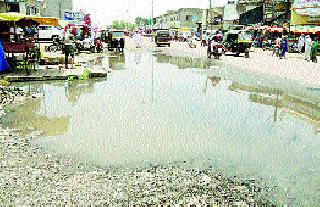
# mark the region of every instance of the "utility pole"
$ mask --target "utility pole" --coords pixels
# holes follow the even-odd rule
[[[151,42],[153,42],[153,35],[152,37],[153,31],[153,14],[154,4],[154,0],[152,0],[152,6],[151,19]]]
[[[212,34],[212,1],[213,0],[209,0],[209,5],[210,19],[210,28],[211,30],[210,30]]]

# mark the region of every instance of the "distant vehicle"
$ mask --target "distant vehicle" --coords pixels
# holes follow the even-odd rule
[[[219,59],[222,55],[223,51],[223,36],[220,34],[216,34],[218,35],[213,35],[209,38],[208,43],[208,47],[207,54],[208,58],[211,58],[212,54],[215,59]]]
[[[169,30],[157,30],[155,38],[155,42],[157,46],[159,46],[166,45],[166,46],[170,47],[170,38],[171,40]]]
[[[60,40],[64,39],[63,38],[63,30],[61,28],[52,26],[53,25],[42,25],[38,26],[38,40],[41,41],[52,41],[56,38],[58,38]]]
[[[122,52],[124,52],[123,51],[125,44],[125,35],[123,30],[112,30],[108,32],[108,38],[107,36],[108,42],[107,40],[108,46],[108,51],[112,51],[112,50],[116,49]]]
[[[250,32],[245,30],[231,30],[225,33],[225,45],[224,43],[225,52],[229,52],[235,54],[235,56],[239,56],[241,52],[242,53],[245,53],[245,56],[248,57],[249,55],[249,50],[252,44],[252,37]]]

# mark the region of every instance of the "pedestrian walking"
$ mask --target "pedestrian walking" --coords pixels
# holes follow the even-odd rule
[[[308,34],[305,38],[305,57],[304,55],[305,60],[310,61],[311,56],[312,40],[310,36]]]
[[[299,41],[298,48],[300,53],[304,53],[305,51],[305,35],[303,34],[299,37]]]
[[[313,43],[312,41],[311,54],[311,61],[317,63],[317,57],[318,43],[318,39],[319,38],[315,37]]]
[[[282,51],[280,59],[286,58],[285,57],[286,52],[288,52],[288,44],[287,37],[285,37],[282,41],[282,48],[281,46],[282,50]]]
[[[136,31],[134,36],[134,40],[136,45],[136,48],[141,48],[141,35],[139,31]]]

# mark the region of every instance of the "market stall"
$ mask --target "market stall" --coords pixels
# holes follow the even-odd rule
[[[20,68],[21,66],[25,69],[27,74],[30,74],[30,68],[35,68],[40,59],[40,44],[37,40],[37,36],[36,27],[40,25],[48,25],[57,26],[59,25],[58,18],[43,17],[20,14],[21,13],[0,13],[0,37],[3,41],[3,49],[6,54],[9,65],[14,69]]]

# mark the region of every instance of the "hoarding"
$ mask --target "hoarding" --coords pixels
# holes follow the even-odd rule
[[[316,16],[320,16],[320,0],[295,0],[293,6],[293,10],[299,15]]]

